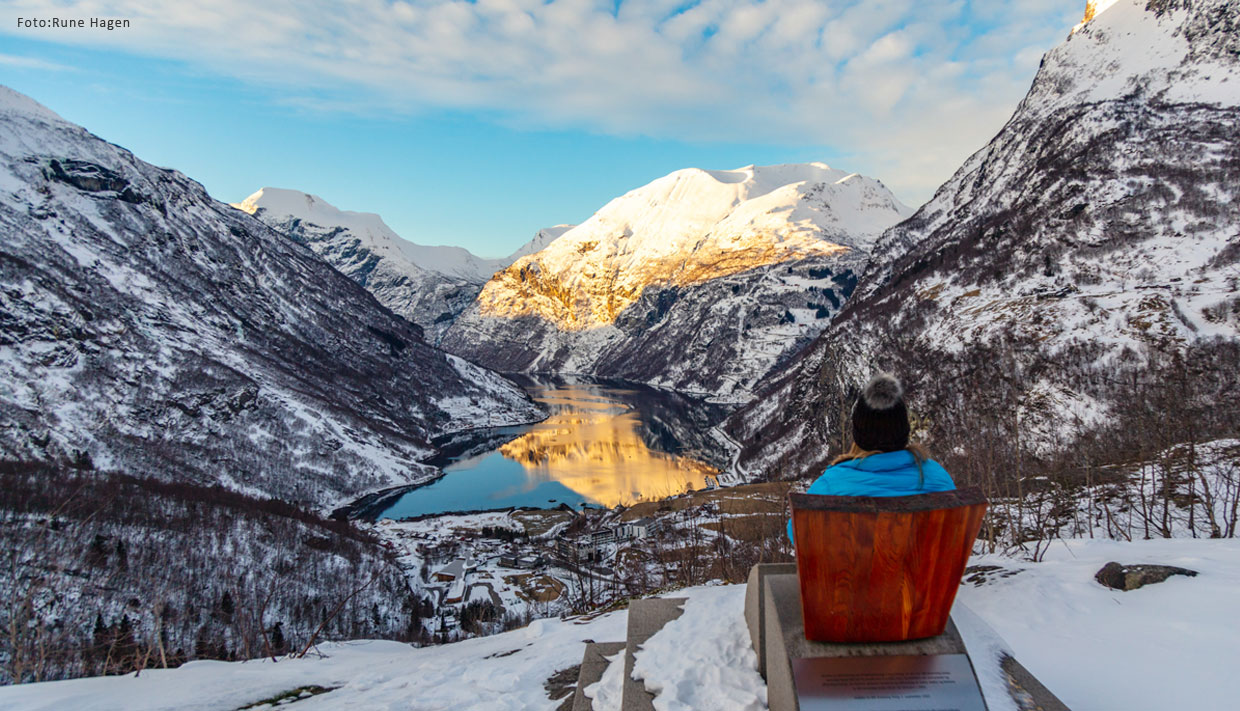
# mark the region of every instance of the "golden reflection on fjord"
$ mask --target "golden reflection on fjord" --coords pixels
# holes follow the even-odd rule
[[[502,446],[499,450],[504,457],[522,464],[532,482],[556,481],[584,496],[608,507],[664,498],[692,489],[703,489],[707,477],[715,477],[719,472],[713,467],[694,460],[649,449],[639,435],[637,413],[585,386],[565,386],[556,393],[534,398],[553,413],[528,433]]]

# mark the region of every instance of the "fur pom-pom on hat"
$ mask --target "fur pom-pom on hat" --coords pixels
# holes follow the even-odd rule
[[[908,445],[910,430],[907,410],[903,398],[904,394],[902,385],[892,374],[883,372],[874,376],[866,386],[857,400],[852,413],[853,439],[856,445],[865,450],[885,452],[905,449]]]
[[[892,374],[883,372],[874,376],[862,392],[862,397],[869,408],[876,410],[885,410],[891,408],[903,399],[903,389],[901,384]]]

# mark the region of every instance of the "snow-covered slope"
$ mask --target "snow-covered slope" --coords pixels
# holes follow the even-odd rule
[[[453,246],[423,246],[403,239],[390,229],[377,214],[339,210],[319,197],[292,190],[265,187],[233,206],[271,222],[280,221],[285,223],[296,221],[317,227],[322,230],[337,230],[350,236],[355,242],[355,249],[368,251],[381,259],[401,258],[416,268],[471,282],[485,282],[507,260],[479,258],[464,248]]]
[[[1143,372],[1147,380],[1166,380],[1172,373],[1226,367],[1240,339],[1240,181],[1240,3],[1217,0],[1178,2],[1120,0],[1106,5],[1046,56],[1028,95],[1003,130],[959,170],[915,216],[883,234],[854,297],[830,328],[796,365],[768,383],[764,399],[732,419],[730,429],[746,446],[746,464],[754,474],[809,471],[821,465],[854,389],[881,365],[907,377],[918,408],[946,447],[959,447],[962,436],[1015,416],[1022,426],[1022,446],[1044,450],[1063,445],[1073,434],[1129,413],[1114,405],[1121,372]],[[1185,381],[1218,408],[1232,397],[1205,376]],[[1163,365],[1151,361],[1150,351],[1163,353]]]
[[[449,329],[443,346],[491,367],[511,371],[576,372],[625,377],[725,397],[743,397],[749,385],[783,357],[816,334],[851,291],[857,270],[876,236],[910,213],[879,181],[816,164],[749,167],[731,171],[680,170],[611,201],[581,225],[568,230],[541,251],[521,257],[486,284],[474,305]]]
[[[265,187],[234,206],[256,217],[274,229],[308,246],[335,267],[371,292],[383,304],[422,327],[428,341],[435,342],[447,326],[476,296],[481,286],[504,261],[481,259],[461,247],[418,245],[400,238],[375,214],[338,210],[320,197],[291,190]]]
[[[995,555],[976,558],[973,563],[996,567],[995,574],[961,589],[953,616],[969,649],[990,709],[1014,709],[996,662],[997,653],[1012,654],[1071,708],[1154,710],[1173,708],[1222,709],[1233,705],[1237,687],[1230,673],[1240,646],[1234,627],[1234,589],[1240,582],[1240,547],[1235,540],[1177,539],[1127,542],[1076,540],[1052,547],[1044,563],[1026,563]],[[0,688],[0,705],[19,711],[71,708],[132,711],[234,709],[306,687],[317,687],[293,705],[303,711],[364,708],[543,709],[553,711],[562,701],[550,699],[543,685],[555,672],[580,664],[586,640],[623,641],[628,614],[622,610],[593,618],[546,619],[504,634],[418,650],[398,643],[376,641],[321,645],[319,654],[304,659],[256,660],[244,663],[194,662],[172,670],[148,669],[139,676],[97,678]],[[673,595],[689,598],[681,622],[670,624],[651,638],[637,656],[639,679],[658,691],[654,707],[742,711],[765,708],[765,691],[743,621],[744,586],[690,588]],[[1184,566],[1201,572],[1197,578],[1179,577],[1130,592],[1116,592],[1094,582],[1093,573],[1111,560]],[[1132,684],[1134,675],[1157,674],[1158,684]]]
[[[539,414],[520,389],[506,380],[426,345],[418,328],[381,307],[372,296],[305,249],[246,214],[210,199],[201,186],[175,171],[157,168],[65,121],[25,96],[0,88],[0,340],[0,457],[33,459],[64,458],[143,475],[216,484],[322,507],[364,490],[422,478],[430,437],[475,425],[482,413],[508,421],[529,420]]]
[[[561,225],[541,230],[528,242],[508,257],[491,259],[478,257],[462,247],[418,245],[399,236],[376,214],[338,210],[320,197],[293,190],[265,187],[233,206],[256,217],[273,228],[308,246],[335,267],[371,292],[384,305],[422,327],[428,341],[436,344],[455,318],[472,303],[487,280],[520,257],[542,249],[573,226]]]
[[[501,266],[506,267],[522,257],[542,250],[564,234],[575,227],[575,225],[562,224],[540,230],[532,239],[506,258]]]

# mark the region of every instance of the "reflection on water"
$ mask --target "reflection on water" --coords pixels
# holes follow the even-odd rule
[[[556,481],[590,501],[609,507],[662,498],[705,486],[706,478],[718,475],[718,470],[695,460],[650,449],[639,435],[640,414],[614,398],[616,393],[600,393],[597,387],[567,386],[535,398],[554,413],[531,431],[500,448],[501,455],[523,465],[532,482]]]
[[[686,406],[680,401],[673,406],[663,399],[671,397],[651,391],[581,384],[530,385],[531,396],[552,414],[547,419],[495,450],[449,463],[444,478],[406,494],[380,515],[397,518],[443,512],[501,508],[513,506],[553,507],[563,502],[575,507],[588,503],[612,506],[662,498],[705,486],[707,480],[719,474],[715,467],[679,453],[685,443],[673,433],[695,425],[677,423],[675,415]],[[664,451],[650,448],[653,442]]]

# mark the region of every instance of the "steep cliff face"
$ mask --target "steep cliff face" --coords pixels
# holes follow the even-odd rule
[[[420,478],[433,435],[476,425],[491,415],[510,422],[530,420],[539,414],[520,389],[502,378],[424,344],[420,330],[379,305],[372,296],[304,248],[243,213],[211,199],[201,186],[175,171],[155,167],[69,123],[24,96],[0,86],[0,325],[0,457],[31,459],[72,459],[81,467],[97,466],[198,483],[214,483],[322,507],[364,490]]]
[[[745,464],[754,475],[788,475],[818,468],[838,436],[856,387],[878,366],[904,374],[928,433],[960,437],[994,417],[1015,417],[1032,450],[1062,447],[1075,433],[1118,418],[1116,373],[1143,370],[1145,377],[1170,378],[1156,361],[1163,358],[1207,368],[1234,350],[1240,325],[1237,267],[1240,256],[1240,21],[1234,1],[1146,2],[1119,0],[1104,7],[1047,55],[1028,95],[999,134],[975,155],[913,217],[882,235],[852,301],[797,363],[766,383],[761,399],[732,418],[728,427],[746,445]],[[1221,406],[1226,397],[1214,391],[1201,396]],[[1188,381],[1205,388],[1212,379],[1205,375]]]
[[[481,259],[462,247],[418,245],[402,238],[387,226],[379,215],[339,210],[320,197],[292,190],[265,187],[233,206],[254,216],[277,231],[309,247],[333,266],[372,293],[381,303],[422,328],[428,342],[436,343],[453,320],[474,301],[485,282],[496,272],[523,255],[543,248],[571,226],[563,225],[542,230],[528,243],[508,258]]]
[[[818,164],[742,168],[735,171],[681,170],[613,200],[583,224],[569,230],[541,251],[522,257],[488,281],[474,304],[454,323],[442,341],[445,348],[493,368],[509,371],[586,373],[627,378],[728,399],[745,399],[749,386],[784,357],[816,335],[851,292],[873,238],[910,212],[880,182]]]

